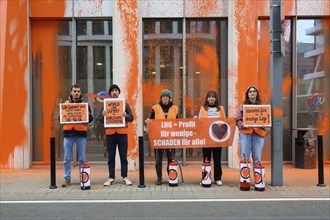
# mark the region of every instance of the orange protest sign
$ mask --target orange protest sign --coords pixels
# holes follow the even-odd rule
[[[259,126],[270,127],[271,125],[271,106],[269,105],[243,105],[243,123],[245,127],[254,127]]]
[[[123,115],[123,114],[125,111],[125,99],[121,98],[108,98],[104,99],[104,108],[106,111],[106,113],[104,117],[104,127],[125,127],[125,118]]]
[[[88,118],[89,120],[88,113],[88,103],[61,103],[60,105],[59,103],[60,117],[60,124],[65,124],[84,123],[88,123]]]
[[[148,133],[150,145],[153,148],[159,149],[174,148],[193,148],[216,147],[227,147],[232,145],[233,138],[235,130],[235,118],[198,118],[194,119],[190,118],[191,119],[153,119],[148,121]]]

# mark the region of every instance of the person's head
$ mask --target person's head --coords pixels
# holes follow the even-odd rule
[[[121,92],[119,87],[117,86],[119,85],[113,84],[112,84],[109,89],[109,92],[110,98],[118,98],[118,97],[120,93]]]
[[[261,104],[261,100],[259,94],[259,92],[256,86],[249,86],[245,94],[245,99],[244,104]]]
[[[80,86],[81,85],[75,84],[71,86],[71,95],[74,102],[78,101],[81,97],[81,90]]]
[[[203,104],[205,110],[207,110],[209,106],[215,106],[218,110],[220,109],[220,105],[218,97],[216,91],[208,91],[204,102],[204,106]]]
[[[160,100],[162,104],[167,105],[170,101],[171,97],[170,92],[171,91],[167,89],[163,89],[160,94]]]

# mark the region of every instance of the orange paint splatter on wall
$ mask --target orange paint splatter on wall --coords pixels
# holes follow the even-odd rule
[[[270,23],[265,20],[261,20],[260,23],[259,41],[258,48],[258,73],[259,71],[258,88],[260,93],[261,99],[263,103],[270,103],[271,94],[270,77],[270,43],[269,45],[270,40],[269,29],[270,29],[269,24]]]
[[[234,12],[235,20],[235,24],[238,34],[238,73],[237,71],[238,78],[237,85],[238,103],[242,103],[244,98],[245,91],[249,85],[254,85],[258,87],[258,75],[257,66],[258,62],[257,41],[258,7],[258,1],[249,0],[243,1],[236,0],[234,6],[235,10]]]
[[[49,140],[52,135],[53,119],[53,113],[57,108],[56,101],[59,95],[58,91],[60,87],[57,55],[56,41],[58,26],[60,21],[32,21],[32,50],[34,86],[33,91],[34,103],[40,103],[40,110],[35,109],[35,112],[40,112],[37,119],[34,120],[34,138],[36,143],[34,151],[43,152],[39,154],[40,158],[33,158],[38,161],[41,160],[41,161],[48,162],[50,158]],[[33,108],[39,108],[36,104]]]
[[[283,112],[282,109],[281,109],[277,107],[273,107],[274,109],[274,117],[282,117],[283,116]]]
[[[133,158],[133,159],[137,157],[138,153],[136,149],[137,143],[137,119],[136,111],[137,107],[138,81],[138,44],[137,46],[138,38],[139,19],[138,10],[138,5],[136,0],[122,0],[117,2],[118,7],[120,16],[123,26],[124,30],[123,39],[125,47],[125,52],[129,57],[127,60],[127,66],[129,66],[127,73],[127,79],[129,79],[126,86],[127,90],[128,103],[130,104],[135,120],[131,123],[130,128],[128,134],[129,139],[128,142],[129,143],[128,150],[128,157]]]
[[[67,0],[56,0],[50,1],[34,0],[30,0],[30,12],[31,12],[30,16],[33,17],[57,17],[62,18],[64,14],[65,6],[65,2],[66,4]]]
[[[6,24],[0,27],[1,33],[6,33],[3,40],[7,43],[1,49],[1,55],[4,55],[2,63],[4,64],[2,71],[1,78],[2,83],[0,88],[2,97],[0,105],[2,109],[1,114],[1,134],[0,138],[1,142],[0,149],[0,168],[14,168],[14,160],[13,162],[15,148],[20,147],[22,151],[25,144],[28,144],[27,129],[28,129],[24,123],[24,118],[27,110],[28,92],[27,84],[25,80],[28,69],[28,45],[27,28],[28,21],[27,12],[28,2],[23,0],[24,1],[7,1],[6,9],[5,14],[1,14],[1,17],[5,17]],[[23,157],[18,159],[23,162]],[[4,7],[4,2],[0,4]]]

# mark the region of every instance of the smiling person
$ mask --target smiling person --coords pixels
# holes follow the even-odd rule
[[[225,113],[224,108],[220,105],[218,97],[216,91],[208,91],[205,99],[204,104],[201,108],[198,117],[201,118],[223,118],[225,117]],[[221,186],[222,184],[221,178],[222,176],[221,157],[222,151],[222,147],[217,147],[219,148],[203,148],[203,163],[207,162],[205,161],[211,162],[211,155],[213,151],[214,169],[214,180],[216,185]]]
[[[65,124],[63,127],[63,139],[64,157],[63,161],[64,165],[64,181],[61,187],[66,187],[71,185],[71,166],[73,151],[73,146],[76,141],[77,152],[78,154],[79,166],[83,166],[85,162],[86,158],[87,134],[88,129],[87,124]],[[76,84],[71,86],[71,94],[69,98],[65,103],[82,103],[84,102],[83,98],[81,94],[81,90],[80,85]],[[93,122],[93,117],[89,106],[88,104],[89,119],[89,123]]]
[[[128,122],[132,122],[134,119],[130,106],[126,101],[125,103],[125,112],[123,112],[123,117],[125,117],[125,123],[126,123],[125,127],[111,128],[105,128],[106,138],[106,144],[108,159],[108,164],[109,178],[104,182],[104,186],[108,186],[115,183],[115,164],[116,148],[118,144],[118,149],[120,158],[121,166],[121,175],[123,183],[128,186],[133,184],[132,183],[127,174],[128,172],[128,162],[127,158],[128,144],[128,135],[127,137],[128,129]],[[110,98],[118,98],[120,93],[120,89],[117,84],[110,85],[109,92]],[[98,119],[103,123],[105,114],[106,114],[106,109],[105,111],[102,107],[101,114]]]
[[[260,105],[262,104],[257,87],[253,86],[249,86],[247,90],[246,90],[244,103],[239,107],[236,118],[236,125],[239,130],[240,154],[240,160],[248,160],[250,157],[251,151],[252,153],[253,167],[257,165],[259,160],[261,161],[263,146],[264,146],[264,138],[266,134],[265,128],[261,127],[244,127],[243,120],[243,105]]]

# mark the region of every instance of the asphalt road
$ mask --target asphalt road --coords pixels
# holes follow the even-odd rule
[[[329,209],[330,203],[329,199],[282,199],[236,200],[199,200],[195,201],[189,200],[138,200],[75,200],[67,201],[63,200],[45,201],[0,201],[0,220],[19,219],[32,219],[36,220],[41,219],[77,219],[155,219],[159,220],[164,219],[177,219],[181,220],[186,219],[200,219],[204,220],[213,219],[227,219],[231,220],[238,219],[311,219],[330,219]]]

